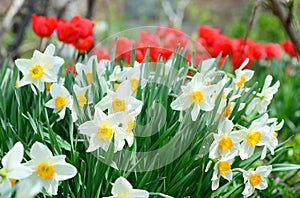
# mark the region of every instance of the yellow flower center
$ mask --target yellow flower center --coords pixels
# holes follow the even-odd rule
[[[231,168],[231,164],[229,162],[225,161],[220,161],[220,164],[219,162],[218,167],[219,173],[223,175],[227,173]]]
[[[64,107],[65,106],[67,101],[66,100],[64,97],[59,96],[55,98],[54,103],[54,104],[57,109],[60,109]]]
[[[130,81],[132,88],[132,92],[135,93],[137,92],[139,83],[139,80],[134,78],[131,78]]]
[[[129,197],[125,195],[121,195],[116,198],[129,198]]]
[[[262,135],[260,131],[254,131],[256,132],[252,132],[248,133],[247,138],[248,139],[246,139],[248,143],[252,146],[254,146],[260,142],[261,138]]]
[[[224,138],[223,136],[219,142],[219,147],[220,147],[222,151],[230,150],[232,148],[233,144],[231,138],[227,136],[224,136]]]
[[[87,99],[84,95],[80,95],[76,97],[79,105],[82,109],[86,103],[87,105]]]
[[[112,105],[112,109],[115,111],[119,111],[117,112],[124,111],[125,111],[126,105],[125,106],[125,101],[119,98],[115,98],[117,99],[113,100]]]
[[[101,125],[98,129],[97,136],[99,139],[109,140],[108,139],[112,138],[113,134],[113,129],[108,127],[104,124],[105,125]]]
[[[92,84],[93,81],[92,74],[93,73],[90,72],[86,73],[86,78],[89,84]]]
[[[224,111],[222,115],[223,119],[224,118],[230,117],[229,116],[231,112],[231,107],[229,106],[227,106]]]
[[[16,182],[16,179],[10,179],[12,178],[9,179],[11,186],[14,186]]]
[[[50,92],[48,91],[50,91],[50,86],[51,88],[52,83],[48,82],[45,83],[46,91]]]
[[[203,99],[203,95],[201,91],[195,91],[190,94],[190,99],[191,103],[199,104]]]
[[[242,75],[240,78],[240,81],[235,84],[239,87],[242,87],[243,85],[246,81],[246,77]]]
[[[252,173],[254,174],[251,174],[249,178],[250,182],[250,183],[252,186],[253,187],[258,186],[262,180],[262,179],[261,175],[257,173]]]
[[[117,90],[120,84],[119,82],[114,82],[114,90]]]
[[[43,67],[39,65],[34,65],[36,66],[32,66],[30,70],[30,77],[34,79],[37,79],[42,77],[44,73],[43,68]]]
[[[16,80],[15,87],[16,88],[18,88],[19,84],[18,80],[17,82]]]
[[[278,133],[277,132],[273,132],[273,134],[276,138],[278,135]]]
[[[43,179],[48,180],[52,178],[54,176],[55,170],[54,166],[46,163],[44,163],[43,162],[38,165],[38,169],[36,175],[42,178]]]
[[[132,120],[127,122],[127,127],[126,132],[131,133],[133,131],[134,125],[134,121]]]

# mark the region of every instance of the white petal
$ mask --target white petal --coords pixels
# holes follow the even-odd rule
[[[181,95],[175,100],[170,104],[172,105],[170,105],[173,110],[179,110],[179,111],[183,110],[187,110],[191,105],[190,99],[189,95],[183,94]]]
[[[44,54],[49,56],[53,56],[55,51],[55,46],[53,44],[49,44],[46,49],[45,48]]]
[[[77,174],[77,170],[76,169],[73,165],[66,163],[64,164],[59,164],[54,166],[56,175],[56,179],[60,181],[69,179],[73,177]]]
[[[132,193],[134,197],[143,198],[148,198],[149,196],[149,192],[145,191],[147,190],[134,189]]]
[[[18,68],[23,74],[24,76],[27,72],[28,74],[31,67],[32,61],[29,59],[17,59],[15,62],[15,63]]]
[[[48,147],[43,144],[39,142],[35,142],[32,146],[30,151],[30,155],[32,159],[40,160],[49,158],[53,157],[53,156],[52,152],[48,149]]]
[[[191,112],[192,121],[196,121],[197,118],[199,114],[200,110],[200,109],[199,105],[194,105],[194,106]]]
[[[61,109],[59,113],[58,113],[61,119],[63,119],[65,115],[66,108],[65,107]]]
[[[132,185],[123,177],[119,177],[115,182],[113,185],[112,190],[112,194],[116,196],[122,195],[123,193],[126,194],[133,189]]]
[[[90,136],[93,134],[97,133],[98,130],[98,126],[96,126],[94,121],[88,121],[80,125],[78,129],[79,129],[81,135],[82,134]]]
[[[213,191],[217,189],[219,186],[219,179],[215,179],[217,180],[212,180],[212,186],[211,187]]]
[[[23,179],[31,175],[32,174],[32,170],[29,168],[25,166],[20,164],[20,165],[14,167],[13,169],[9,170],[9,172],[7,176],[7,178],[8,178],[17,179],[15,180]]]
[[[24,150],[23,145],[19,142],[17,142],[10,150],[2,159],[2,164],[4,168],[14,167],[16,165],[20,164],[22,160],[24,152]]]

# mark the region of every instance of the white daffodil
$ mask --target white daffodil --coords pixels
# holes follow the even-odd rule
[[[127,70],[126,75],[127,73],[127,78],[129,81],[131,85],[132,91],[132,93],[136,94],[140,83],[141,88],[144,88],[146,84],[146,80],[142,77],[143,71],[142,64],[135,61],[134,66],[134,67]],[[141,83],[140,81],[141,78]]]
[[[217,71],[216,68],[217,63],[215,63],[216,58],[211,58],[209,59],[203,60],[201,63],[201,67],[199,73],[201,73],[207,81],[209,83],[211,83],[214,79],[217,76],[224,75],[224,72],[222,71]]]
[[[119,127],[119,123],[122,123],[124,116],[120,113],[111,114],[108,116],[101,110],[98,108],[96,108],[94,119],[86,122],[79,126],[80,135],[81,133],[90,137],[89,144],[89,148],[88,146],[87,152],[91,152],[101,148],[105,151],[107,151],[112,141],[113,136],[114,138],[114,152],[122,150],[125,144],[124,139],[131,135],[123,130],[123,129]]]
[[[267,133],[267,139],[266,139],[264,147],[262,151],[261,159],[264,159],[266,155],[267,149],[269,149],[272,155],[274,155],[274,151],[275,149],[278,145],[278,141],[277,137],[278,135],[278,131],[283,127],[284,121],[283,119],[278,125],[278,122],[276,121],[269,127],[269,131]]]
[[[266,179],[271,172],[272,170],[272,166],[260,166],[262,167],[258,167],[254,172],[253,168],[248,171],[243,173],[245,188],[243,192],[241,193],[245,196],[243,197],[248,197],[252,195],[256,189],[262,190],[267,188],[268,185]]]
[[[96,108],[101,108],[99,109],[104,110],[108,109],[109,110],[109,114],[117,112],[123,112],[129,115],[130,116],[136,117],[141,111],[143,103],[142,101],[136,99],[135,97],[131,96],[132,92],[131,83],[127,80],[126,80],[119,85],[118,89],[114,92],[109,89],[107,91],[107,95],[101,99],[103,100],[96,104]]]
[[[253,154],[256,146],[264,146],[266,142],[268,139],[267,133],[269,132],[268,120],[268,116],[269,115],[265,114],[264,115],[257,119],[253,121],[248,129],[245,129],[247,128],[241,130],[241,136],[243,137],[243,141],[241,145],[241,149],[239,154],[242,160],[247,159]]]
[[[72,98],[67,89],[62,85],[60,85],[56,83],[55,83],[51,85],[50,89],[50,93],[52,97],[52,99],[48,101],[45,105],[46,107],[53,108],[55,113],[58,113],[61,119],[63,119],[65,115],[66,108],[68,108],[74,113],[72,110]]]
[[[219,186],[219,181],[221,177],[222,177],[228,181],[231,181],[232,179],[232,173],[231,166],[233,162],[236,155],[237,155],[237,151],[233,152],[228,154],[229,155],[221,156],[221,158],[215,163],[214,168],[213,175],[211,179],[212,183],[212,187],[211,185],[212,190],[216,190]]]
[[[113,185],[111,193],[113,195],[105,198],[148,198],[150,193],[145,190],[135,189],[134,190],[131,184],[123,177],[119,177],[112,185]]]
[[[272,77],[271,75],[268,75],[265,80],[264,85],[260,93],[256,93],[257,97],[254,98],[250,103],[247,108],[246,113],[249,114],[254,110],[255,110],[260,114],[266,112],[268,105],[270,104],[274,94],[277,93],[278,89],[280,85],[280,82],[278,81],[272,86],[270,86],[273,78]]]
[[[90,96],[89,98],[90,94],[91,89],[90,91],[91,86],[90,85],[85,87],[80,87],[76,84],[74,84],[73,87],[74,92],[77,100],[80,107],[82,108],[87,104],[91,104],[92,102],[92,101]],[[89,93],[87,96],[87,92]]]
[[[0,193],[4,194],[4,188],[6,192],[8,190],[15,184],[16,180],[24,179],[32,174],[32,170],[21,163],[21,162],[23,158],[24,150],[23,145],[19,142],[18,141],[2,159],[2,163],[3,167],[0,171],[0,190],[1,188]]]
[[[247,58],[238,69],[235,70],[235,75],[237,76],[233,79],[233,83],[235,84],[237,88],[240,88],[244,86],[245,82],[249,81],[249,80],[253,77],[254,71],[248,69],[244,69],[244,67],[248,64],[249,60],[248,58]]]
[[[36,91],[33,85],[37,87],[39,91],[44,91],[45,87],[45,82],[56,82],[58,78],[58,72],[60,68],[64,63],[64,61],[61,57],[53,56],[55,51],[55,45],[51,44],[46,48],[44,53],[38,52],[40,51],[35,50],[31,59],[18,59],[14,62],[18,68],[22,73],[24,77],[18,82],[18,87],[21,87],[30,84],[32,89],[36,95]]]
[[[214,133],[213,136],[214,136],[214,140],[210,147],[209,158],[213,159],[217,159],[221,157],[219,156],[224,156],[230,154],[228,153],[233,153],[238,150],[240,146],[239,143],[242,139],[241,138],[240,131],[232,131],[234,125],[233,124],[231,120],[225,119],[220,122],[220,123],[218,127],[218,134]]]
[[[189,109],[193,104],[194,106],[191,112],[192,119],[194,122],[197,118],[199,114],[200,110],[209,111],[211,111],[214,107],[214,100],[212,96],[212,92],[210,88],[210,86],[207,86],[205,81],[204,81],[203,77],[200,73],[196,73],[196,74],[193,78],[187,85],[188,86],[183,86],[181,87],[182,91],[182,94],[178,96],[178,98],[171,103],[171,109],[181,111]]]
[[[58,182],[69,179],[73,177],[78,173],[75,167],[65,161],[65,155],[53,156],[52,152],[46,146],[39,142],[35,142],[32,146],[30,152],[30,156],[32,160],[28,161],[25,165],[33,170],[33,175],[27,179],[31,180],[33,183],[40,182],[42,187],[52,195],[56,195],[58,190]]]
[[[116,66],[115,66],[113,71],[111,75],[109,77],[109,82],[114,83],[114,90],[118,90],[117,89],[122,82],[125,81],[127,75],[127,71],[132,68],[126,67],[124,67],[122,71],[121,67],[118,65]]]
[[[97,57],[96,55],[92,55],[88,60],[86,64],[78,63],[75,66],[77,72],[77,76],[75,78],[75,82],[76,80],[77,84],[88,85],[85,83],[84,76],[83,76],[84,74],[88,84],[92,84],[93,82],[93,73],[92,75],[93,70],[93,66],[95,63],[95,67],[97,74],[97,75],[100,81],[102,81],[103,77],[102,76],[104,73],[106,65],[109,64],[109,60],[100,60],[100,62],[97,61]]]

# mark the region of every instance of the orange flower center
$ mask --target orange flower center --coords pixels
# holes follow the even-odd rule
[[[239,87],[242,87],[246,81],[246,77],[242,75],[240,78],[240,81],[235,84]]]
[[[231,169],[231,164],[229,162],[225,161],[221,161],[218,165],[218,169],[220,174],[224,175],[225,174]]]
[[[224,118],[230,117],[229,116],[231,112],[231,107],[229,106],[227,106],[224,111],[222,115],[223,119]]]
[[[30,70],[30,77],[34,79],[37,79],[42,77],[44,73],[43,68],[43,67],[39,65],[34,65],[36,66],[32,66]]]
[[[43,162],[38,165],[38,169],[36,175],[42,178],[43,179],[48,180],[52,178],[54,176],[55,170],[54,166],[46,163],[44,163]]]
[[[231,138],[227,136],[224,136],[224,138],[223,136],[219,142],[219,147],[220,147],[222,151],[226,151],[231,149],[233,145]]]
[[[203,99],[204,98],[202,92],[200,91],[195,91],[190,94],[190,99],[191,103],[199,104]]]
[[[262,179],[261,175],[257,173],[252,173],[254,174],[251,174],[249,178],[250,182],[250,184],[253,186],[251,187],[255,187],[259,185],[262,180]]]
[[[54,103],[54,104],[57,109],[60,109],[64,107],[65,106],[67,101],[66,100],[64,97],[59,96],[55,98]]]
[[[254,131],[256,132],[252,132],[248,133],[248,134],[246,139],[247,141],[252,147],[256,145],[260,142],[261,138],[262,135],[260,131]]]
[[[101,125],[98,129],[97,136],[99,139],[109,140],[108,139],[112,138],[113,134],[113,129],[108,127],[104,124],[105,125]]]

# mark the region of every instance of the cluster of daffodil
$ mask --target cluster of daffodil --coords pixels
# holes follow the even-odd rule
[[[273,156],[275,148],[278,146],[277,131],[283,127],[283,120],[279,124],[276,118],[269,118],[267,108],[278,89],[279,81],[271,86],[272,76],[267,76],[263,87],[259,93],[245,86],[255,72],[244,68],[248,62],[247,58],[239,69],[235,70],[235,75],[230,75],[216,68],[216,59],[203,60],[198,69],[192,69],[196,73],[192,76],[186,76],[180,68],[178,72],[184,79],[172,79],[175,83],[181,80],[181,91],[173,92],[170,87],[167,94],[169,98],[169,110],[181,111],[178,122],[183,122],[187,114],[195,124],[201,118],[206,117],[206,125],[217,125],[217,131],[210,131],[206,134],[213,136],[208,155],[211,160],[207,166],[206,171],[210,170],[210,165],[214,163],[211,181],[211,190],[218,190],[221,177],[229,181],[233,179],[235,172],[243,173],[245,188],[242,194],[246,197],[252,196],[255,189],[267,189],[267,183],[266,179],[272,170],[272,166],[261,166],[254,169],[244,170],[239,167],[234,167],[234,161],[250,159],[257,147],[262,148],[261,159],[265,159],[268,149]],[[65,118],[66,110],[71,113],[73,122],[79,125],[78,130],[88,141],[87,152],[94,152],[100,149],[106,152],[111,148],[115,154],[128,146],[134,145],[136,120],[140,116],[145,102],[138,99],[139,90],[145,89],[148,80],[156,77],[144,77],[145,63],[133,62],[132,67],[111,66],[113,61],[107,60],[97,61],[97,56],[91,56],[87,61],[75,64],[76,74],[72,88],[65,86],[65,79],[59,74],[65,60],[54,55],[55,46],[50,44],[43,53],[36,50],[31,59],[17,59],[15,63],[23,77],[15,83],[18,88],[29,84],[35,94],[49,89],[52,99],[44,103],[46,107],[54,109],[53,113],[58,114],[60,121]],[[42,187],[50,194],[55,195],[58,189],[58,181],[74,177],[77,172],[74,166],[65,162],[65,155],[54,156],[46,146],[38,142],[31,147],[30,156],[32,160],[22,164],[24,146],[19,142],[10,150],[2,160],[3,167],[0,171],[0,194],[12,192],[6,189],[12,188],[13,181],[19,180],[16,196],[24,184],[34,186],[30,192],[33,196],[41,191]],[[114,182],[112,189],[113,197],[149,197],[149,191],[134,189],[125,178],[121,177]],[[168,74],[173,72],[173,64],[176,58],[174,54],[164,65],[164,69],[155,71],[161,73],[156,81],[163,81]],[[245,112],[245,117],[253,118],[247,127],[233,121],[238,112]],[[249,102],[238,102],[245,93],[249,95]],[[87,116],[81,116],[84,111],[88,111]],[[95,90],[95,83],[99,83],[98,90]],[[214,117],[210,122],[208,117]]]
[[[46,190],[52,195],[56,195],[58,190],[58,182],[69,179],[75,176],[77,172],[76,168],[70,164],[65,161],[66,156],[64,155],[53,156],[52,152],[43,144],[39,142],[35,142],[32,146],[30,150],[30,154],[31,160],[25,163],[21,163],[23,159],[24,151],[23,145],[18,141],[2,159],[2,168],[0,171],[0,194],[6,197],[10,197],[12,194],[11,188],[13,187],[17,180],[20,180],[17,185],[16,196],[20,198],[27,197],[33,197],[41,191],[42,187]]]
[[[249,88],[245,87],[245,83],[252,78],[254,71],[242,68],[247,64],[248,60],[246,59],[239,69],[235,70],[235,76],[230,80],[226,75],[218,82],[213,84],[214,77],[216,76],[216,72],[213,70],[196,73],[196,74],[186,86],[182,86],[182,92],[171,105],[172,109],[183,111],[188,109],[193,106],[191,116],[194,121],[198,118],[200,110],[209,112],[213,110],[218,94],[222,94],[220,103],[217,111],[219,122],[217,129],[217,133],[213,133],[213,140],[209,150],[209,158],[214,161],[212,180],[212,190],[218,189],[221,176],[230,182],[233,177],[233,171],[242,172],[244,178],[245,188],[242,194],[246,197],[252,196],[255,188],[261,190],[267,188],[266,177],[272,172],[272,166],[262,166],[255,169],[243,170],[237,167],[233,169],[232,165],[234,161],[239,156],[240,160],[244,160],[250,158],[254,153],[256,147],[262,147],[261,159],[265,159],[268,148],[273,156],[274,150],[278,145],[277,131],[281,129],[283,125],[283,119],[279,124],[276,118],[269,118],[268,114],[266,110],[272,99],[274,94],[278,91],[279,85],[278,81],[271,87],[272,76],[268,75],[265,80],[264,85],[260,93],[253,93],[254,97],[248,105],[244,103],[240,103],[236,110],[239,111],[246,107],[246,114],[260,113],[258,118],[252,121],[249,127],[245,127],[238,124],[233,123],[234,116],[231,116],[232,111],[236,104],[234,101],[241,97],[241,94],[249,91]],[[210,68],[211,63],[204,61],[201,67]],[[212,161],[210,161],[207,167],[206,172],[209,169]]]

